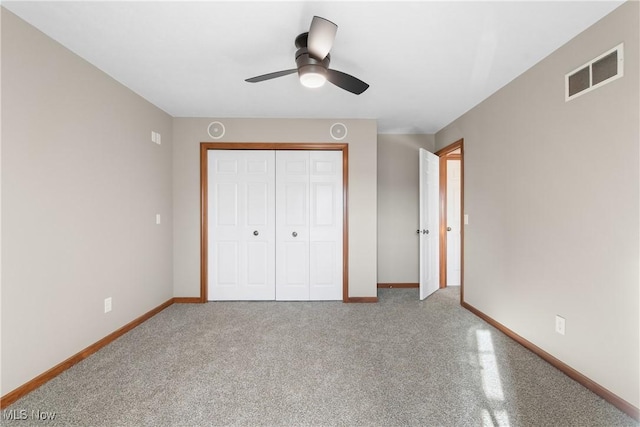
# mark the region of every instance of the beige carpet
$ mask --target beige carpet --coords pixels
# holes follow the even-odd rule
[[[5,416],[4,425],[71,426],[209,426],[217,425],[270,426],[578,426],[638,426],[639,424],[458,305],[458,289],[452,288],[440,291],[420,303],[416,289],[379,289],[379,304],[344,304],[340,302],[225,302],[200,305],[174,305],[6,409],[27,415],[26,420],[8,421]],[[55,414],[54,420],[38,421],[36,411]]]

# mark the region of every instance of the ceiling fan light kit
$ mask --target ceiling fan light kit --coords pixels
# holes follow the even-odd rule
[[[329,69],[330,59],[329,52],[333,44],[337,30],[337,25],[330,21],[314,15],[309,32],[298,35],[295,40],[295,45],[297,49],[295,57],[297,68],[275,72],[250,78],[244,81],[255,83],[280,77],[298,72],[300,82],[304,86],[310,88],[322,87],[327,80],[333,84],[345,90],[358,95],[364,92],[370,85],[348,74],[335,70]]]
[[[302,85],[308,88],[317,88],[321,87],[325,84],[326,80],[326,70],[317,69],[321,67],[315,66],[307,66],[299,69],[299,78]]]

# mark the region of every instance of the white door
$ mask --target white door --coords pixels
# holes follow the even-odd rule
[[[286,151],[276,151],[276,233],[277,237],[276,250],[276,300],[342,300],[342,250],[343,222],[342,151]]]
[[[208,151],[208,269],[209,273],[208,294],[210,300],[273,300],[275,296],[275,169],[275,156],[273,151],[212,150]]]
[[[310,151],[310,158],[310,255],[309,268],[310,272],[309,295],[309,300],[341,300],[343,289],[343,161],[342,151]]]
[[[446,247],[447,253],[446,286],[460,286],[460,263],[461,259],[460,236],[460,232],[461,226],[460,222],[461,214],[460,210],[461,200],[461,161],[456,159],[447,160],[447,184],[447,220]]]
[[[276,151],[276,204],[278,208],[276,219],[276,300],[309,300],[309,178],[310,172],[308,151]]]
[[[423,149],[419,149],[419,200],[420,222],[420,279],[419,284],[421,301],[439,289],[439,157]]]

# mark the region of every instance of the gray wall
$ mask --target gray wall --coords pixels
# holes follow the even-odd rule
[[[378,139],[378,259],[377,267],[378,275],[378,283],[417,283],[419,279],[419,238],[415,231],[419,228],[419,158],[419,147],[434,152],[435,136],[423,134],[379,134]]]
[[[639,216],[639,134],[639,3],[634,1],[623,5],[485,101],[436,134],[437,149],[464,137],[465,208],[470,223],[465,228],[465,301],[637,407],[640,407],[639,366]],[[564,75],[623,41],[625,57],[624,77],[566,103],[564,99]],[[554,333],[554,319],[557,314],[566,318],[566,336]]]
[[[208,124],[215,120],[225,123],[226,133],[218,142],[336,142],[330,137],[329,128],[336,120],[272,119],[237,119],[175,118],[174,123],[173,173],[174,197],[174,295],[178,297],[194,297],[200,295],[200,185],[199,172],[200,168],[199,151],[200,142],[214,142],[207,132]],[[349,143],[349,190],[348,201],[349,223],[349,297],[367,297],[376,296],[376,226],[377,222],[376,177],[377,163],[376,141],[377,123],[372,120],[340,120],[349,130],[344,142]]]
[[[172,219],[171,154],[172,118],[7,11],[2,10],[2,170],[2,350],[2,396],[18,387],[172,297]],[[106,297],[113,297],[113,311],[104,315],[103,302]],[[162,146],[150,141],[152,130],[162,133]],[[155,213],[162,214],[162,225],[155,225]]]

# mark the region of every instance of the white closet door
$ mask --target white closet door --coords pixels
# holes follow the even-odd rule
[[[209,300],[274,300],[275,293],[275,156],[273,151],[212,150],[208,151],[208,239],[209,243],[208,260]]]
[[[276,223],[276,300],[309,300],[309,177],[310,173],[309,164],[310,157],[308,151],[276,151],[276,204],[277,208]]]
[[[341,151],[310,151],[310,217],[309,240],[310,244],[309,277],[309,300],[342,300],[343,272],[343,162]]]

